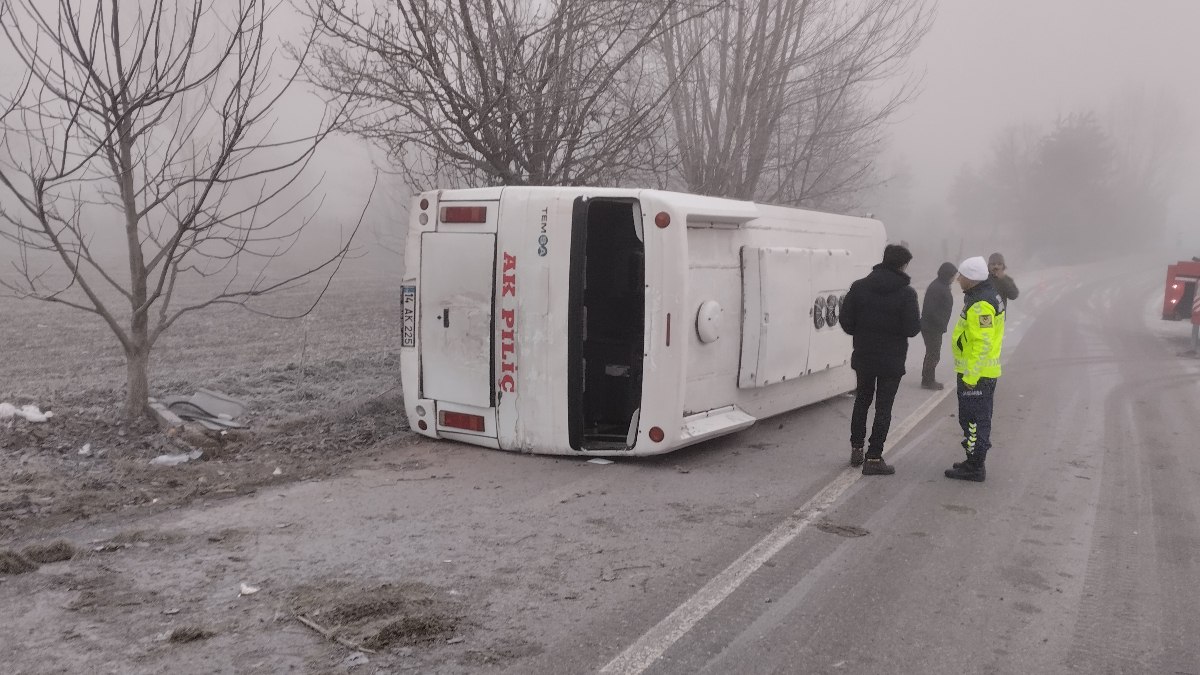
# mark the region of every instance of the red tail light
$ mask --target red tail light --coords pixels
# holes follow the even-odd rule
[[[440,426],[459,429],[476,432],[485,432],[485,418],[481,416],[455,412],[445,411],[439,411],[439,422]]]
[[[657,426],[651,428],[648,433],[650,440],[656,443],[662,442],[665,438],[665,434],[663,430]]]
[[[485,223],[487,219],[487,206],[446,206],[441,209],[441,222],[446,223]]]

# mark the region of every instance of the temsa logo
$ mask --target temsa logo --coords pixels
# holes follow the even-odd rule
[[[516,389],[515,335],[516,257],[504,251],[502,268],[501,318],[500,367],[501,373],[498,383],[499,390],[506,393],[515,393]]]
[[[542,209],[540,224],[540,234],[538,238],[538,255],[544,257],[548,254],[548,207]]]

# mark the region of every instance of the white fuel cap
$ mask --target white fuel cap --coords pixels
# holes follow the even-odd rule
[[[708,300],[701,304],[697,313],[696,328],[698,336],[702,343],[711,343],[719,339],[719,321],[724,309],[716,300]]]

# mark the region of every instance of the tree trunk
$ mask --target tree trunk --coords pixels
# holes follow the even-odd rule
[[[143,345],[132,347],[126,350],[127,370],[127,393],[122,414],[124,418],[131,420],[148,415],[149,410],[148,399],[149,393],[148,380],[150,349]]]

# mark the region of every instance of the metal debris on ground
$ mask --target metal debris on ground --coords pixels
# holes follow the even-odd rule
[[[247,425],[235,420],[245,413],[246,403],[225,393],[200,387],[197,392],[188,397],[179,396],[163,398],[162,402],[169,410],[183,420],[196,422],[210,431],[222,431],[247,428]]]
[[[260,589],[257,587],[251,586],[243,582],[240,584],[239,597],[251,595],[257,593]]]
[[[203,452],[199,450],[195,450],[188,453],[169,454],[160,455],[149,461],[151,465],[160,466],[174,466],[194,460],[198,460],[203,456]]]

